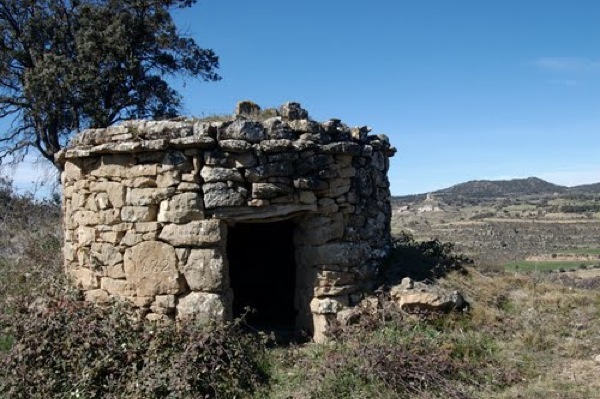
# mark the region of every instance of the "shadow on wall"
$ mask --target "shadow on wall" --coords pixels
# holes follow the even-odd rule
[[[411,234],[404,231],[394,238],[393,247],[387,263],[384,267],[382,276],[384,284],[392,286],[400,283],[403,277],[409,277],[414,280],[419,281],[427,280],[432,281],[442,277],[452,271],[458,271],[466,274],[465,266],[469,265],[474,262],[464,255],[456,253],[454,248],[454,244],[441,242],[437,239],[428,241],[416,241]]]

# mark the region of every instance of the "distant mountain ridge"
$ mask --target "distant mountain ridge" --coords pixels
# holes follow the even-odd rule
[[[462,183],[443,189],[432,192],[435,196],[444,197],[483,199],[488,198],[515,197],[519,196],[540,195],[565,194],[600,194],[600,183],[589,184],[570,187],[554,184],[536,177],[529,177],[529,178],[506,180],[475,180]],[[424,200],[428,194],[414,194],[416,195],[398,196],[394,197],[395,200],[402,201],[417,201]]]

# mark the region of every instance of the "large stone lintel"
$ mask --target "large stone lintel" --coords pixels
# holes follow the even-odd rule
[[[226,207],[216,208],[213,212],[214,218],[221,219],[228,221],[266,221],[271,222],[280,219],[284,219],[305,212],[316,212],[317,208],[316,204],[304,205],[306,204],[291,204],[287,205],[273,205],[262,207]]]

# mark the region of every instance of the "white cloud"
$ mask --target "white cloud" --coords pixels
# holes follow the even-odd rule
[[[600,59],[592,59],[581,57],[542,57],[533,61],[533,64],[542,69],[554,72],[583,73],[587,72],[600,71]]]

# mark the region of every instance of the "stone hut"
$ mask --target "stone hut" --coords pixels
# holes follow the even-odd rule
[[[386,257],[390,243],[390,195],[387,174],[390,158],[395,152],[385,135],[369,135],[366,127],[350,128],[334,118],[322,123],[311,120],[298,103],[288,103],[276,110],[261,113],[257,106],[239,105],[235,116],[218,121],[183,119],[160,121],[128,121],[118,126],[81,132],[57,157],[64,166],[62,176],[65,237],[64,258],[66,271],[89,300],[103,304],[115,297],[131,301],[149,320],[180,319],[193,315],[210,320],[225,320],[253,308],[250,321],[266,328],[304,330],[320,341],[327,323],[341,310],[360,301],[364,292],[372,288],[381,262]]]

